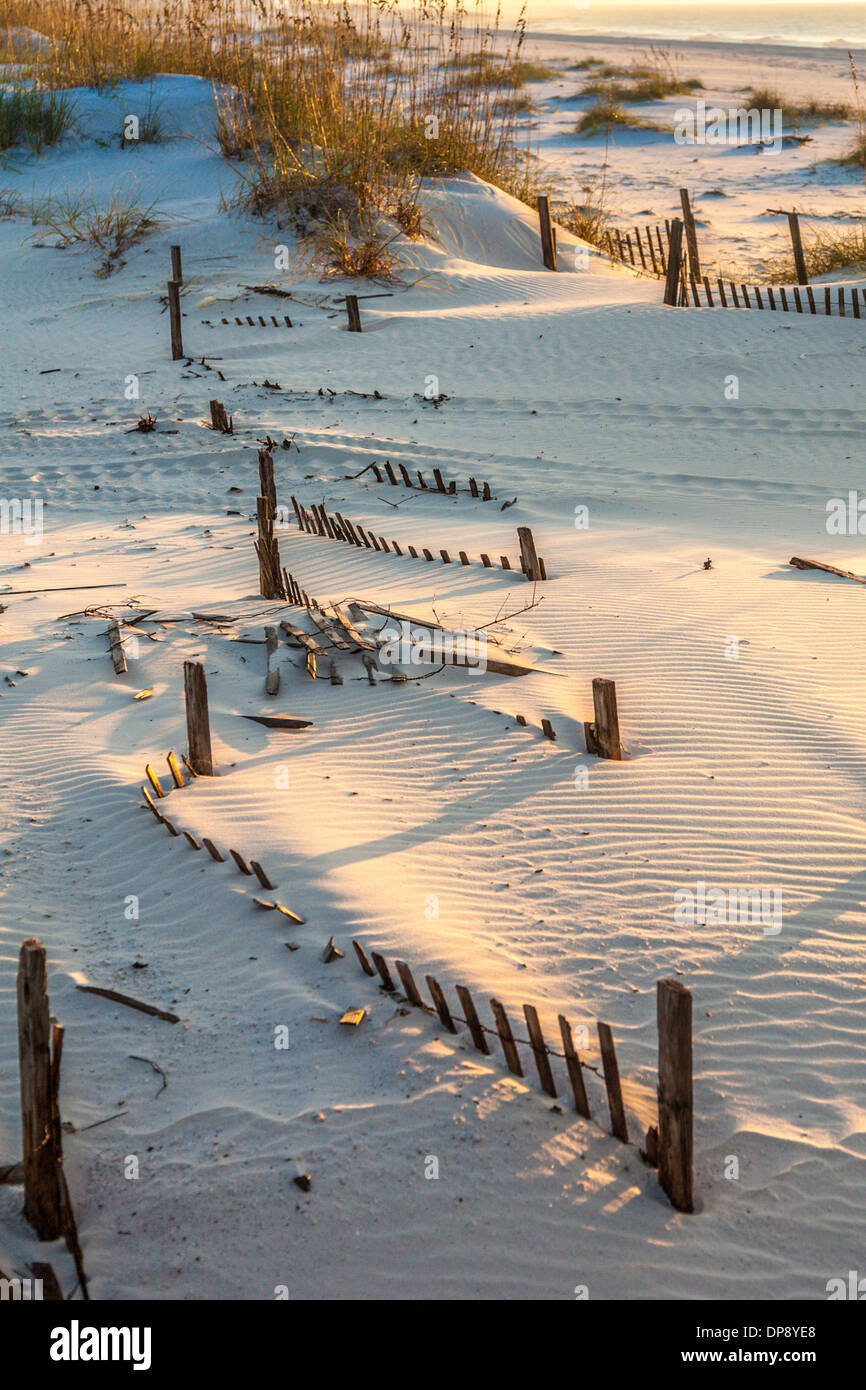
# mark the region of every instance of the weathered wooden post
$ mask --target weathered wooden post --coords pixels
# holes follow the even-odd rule
[[[182,259],[180,246],[174,245],[170,247],[171,261],[171,270],[172,280],[176,281],[179,285],[183,285]]]
[[[607,1023],[598,1020],[597,1025],[605,1082],[607,1091],[612,1134],[623,1142],[628,1143],[628,1133],[622,1096],[619,1072],[612,1031]]]
[[[809,284],[799,225],[799,217],[797,212],[788,212],[788,220],[792,243],[795,267],[798,284],[803,285]]]
[[[276,628],[268,625],[265,629],[266,649],[266,675],[265,690],[268,695],[275,696],[279,693],[280,685],[280,670],[278,666],[271,668],[271,658],[278,650],[278,637]]]
[[[682,265],[682,245],[683,223],[678,219],[674,219],[671,225],[668,252],[668,259],[663,304],[673,306],[678,305]]]
[[[211,426],[213,430],[226,434],[233,434],[233,420],[228,416],[223,403],[218,400],[210,400]]]
[[[359,308],[358,297],[354,295],[346,295],[345,300],[348,322],[348,331],[358,333],[362,332],[362,328]]]
[[[198,662],[184,661],[184,686],[187,726],[189,762],[194,773],[201,776],[213,776],[213,768],[206,679],[203,666]]]
[[[579,1056],[574,1043],[572,1029],[568,1020],[560,1014],[558,1018],[566,1063],[576,1111],[586,1118],[592,1118],[586,1093]]]
[[[549,195],[537,195],[537,206],[539,218],[543,260],[546,269],[556,271],[556,249],[554,233],[550,214]]]
[[[57,1043],[56,1057],[52,1059],[45,947],[36,939],[31,937],[21,944],[17,980],[17,998],[23,1158],[25,1203],[24,1214],[40,1240],[54,1240],[63,1232],[63,1200],[60,1167],[61,1156],[59,1114],[56,1091],[59,1080],[60,1038]]]
[[[622,760],[622,749],[619,726],[615,682],[604,678],[593,678],[593,695],[595,722],[584,722],[587,752],[611,760]]]
[[[677,1210],[691,1213],[694,1209],[693,1138],[692,1000],[690,991],[675,979],[658,980],[657,991],[658,1054],[658,1167],[660,1184]]]
[[[168,297],[169,309],[172,359],[177,360],[184,357],[182,337],[182,328],[179,290],[181,284],[175,279],[168,281]]]
[[[696,226],[693,212],[691,208],[688,191],[683,188],[679,189],[686,232],[689,263],[691,274],[697,279],[701,278],[701,273],[698,249]]]
[[[531,529],[526,526],[519,526],[517,531],[521,555],[521,567],[529,580],[540,580],[544,577],[539,559],[537,555],[535,544]]]

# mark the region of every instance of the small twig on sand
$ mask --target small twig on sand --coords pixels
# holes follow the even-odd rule
[[[149,1058],[133,1054],[129,1054],[130,1060],[137,1060],[145,1063],[151,1066],[155,1073],[160,1076],[162,1080],[162,1084],[156,1095],[158,1096],[163,1090],[167,1088],[167,1078],[163,1069]]]

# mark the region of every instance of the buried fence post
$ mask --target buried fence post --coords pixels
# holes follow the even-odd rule
[[[677,306],[679,297],[682,261],[682,245],[683,223],[678,219],[674,219],[671,226],[669,239],[668,260],[664,296],[664,305]]]
[[[584,728],[587,751],[602,758],[613,760],[622,760],[622,749],[619,726],[615,682],[604,678],[593,678],[594,722],[584,722]]]
[[[176,281],[179,285],[183,285],[182,259],[181,254],[181,247],[177,245],[170,246],[172,280]]]
[[[184,661],[184,686],[188,740],[189,762],[194,774],[202,776],[213,776],[213,764],[209,723],[207,688],[203,666],[198,662]]]
[[[797,212],[787,213],[792,243],[795,268],[798,284],[803,285],[808,285],[808,278],[802,244],[799,223],[799,217]]]
[[[606,1022],[598,1021],[597,1027],[602,1058],[604,1077],[608,1098],[612,1134],[623,1142],[628,1143],[628,1134],[622,1096],[619,1072],[612,1032],[610,1027]]]
[[[701,275],[695,222],[687,188],[682,188],[679,190],[686,232],[689,266],[691,273],[697,280]]]
[[[215,431],[226,434],[233,434],[233,421],[228,415],[222,402],[214,399],[210,401],[211,428]]]
[[[545,269],[556,271],[556,249],[555,238],[551,220],[549,199],[548,195],[538,195],[537,200],[537,206],[539,218],[543,260]]]
[[[358,301],[358,297],[354,295],[346,295],[345,300],[348,322],[348,331],[360,333],[362,330]]]
[[[540,562],[537,554],[534,540],[531,529],[527,526],[518,526],[517,531],[521,555],[521,566],[528,579],[535,581],[543,578]]]
[[[55,1044],[55,1055],[52,1059],[45,948],[36,938],[29,938],[21,944],[17,980],[17,1001],[24,1182],[24,1214],[40,1240],[55,1240],[63,1231],[63,1198],[60,1171],[60,1132],[56,1088],[59,1082],[60,1035]]]
[[[685,1212],[694,1211],[693,1136],[692,1001],[690,991],[676,979],[658,980],[657,991],[658,1054],[658,1159],[659,1181],[675,1209]]]
[[[184,357],[182,334],[180,299],[180,284],[178,280],[173,279],[168,282],[168,295],[172,360],[177,360]]]

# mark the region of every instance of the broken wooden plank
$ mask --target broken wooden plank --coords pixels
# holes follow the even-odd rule
[[[321,610],[311,609],[308,614],[321,633],[327,638],[329,643],[340,650],[351,651],[351,643],[340,634]]]
[[[322,655],[326,654],[326,648],[315,638],[286,620],[282,620],[279,625],[285,633],[294,638],[307,650],[317,655]]]

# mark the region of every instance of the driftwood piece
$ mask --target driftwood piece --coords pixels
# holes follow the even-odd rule
[[[286,731],[312,727],[312,721],[288,716],[266,716],[244,715],[241,717],[269,728]]]
[[[123,1004],[133,1009],[172,1023],[180,1022],[179,1016],[146,1003],[134,999],[116,991],[99,987],[84,985],[75,986],[80,992],[84,992],[102,997],[117,1003]]]
[[[789,562],[790,565],[801,570],[813,569],[833,574],[866,585],[866,578],[825,563],[813,561],[797,557],[792,557]]]

